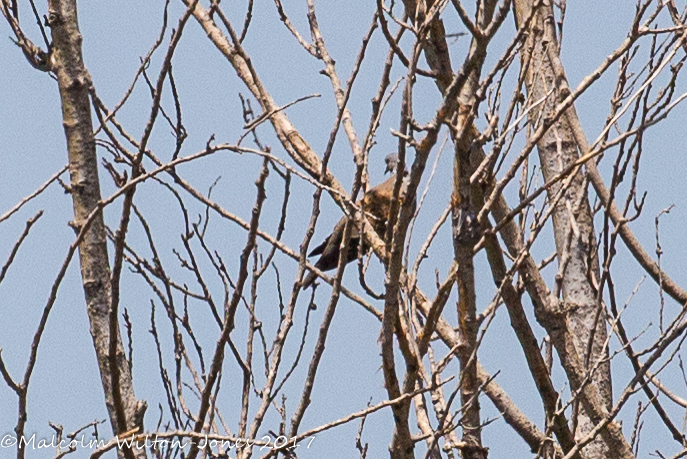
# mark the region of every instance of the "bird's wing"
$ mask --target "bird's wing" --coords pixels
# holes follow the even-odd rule
[[[331,233],[320,245],[316,247],[309,253],[309,257],[322,254],[328,247],[331,244],[335,245],[337,250],[339,245],[340,245],[347,218],[343,216],[337,223]]]
[[[391,202],[393,195],[393,190],[396,176],[392,176],[384,182],[369,190],[362,199],[362,208],[376,232],[382,236],[385,232],[386,222],[388,218]]]
[[[319,245],[312,250],[308,255],[308,257],[313,257],[313,256],[322,254],[322,253],[326,247],[331,237],[331,235],[330,235]]]

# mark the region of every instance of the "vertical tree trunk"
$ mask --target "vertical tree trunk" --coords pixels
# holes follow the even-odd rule
[[[556,281],[562,294],[566,323],[571,329],[577,351],[581,361],[588,357],[587,369],[593,367],[599,360],[608,357],[604,345],[607,335],[604,312],[598,302],[594,283],[599,280],[599,266],[592,217],[582,174],[577,174],[555,208],[553,215],[553,226],[559,269]],[[555,89],[538,109],[530,111],[529,118],[532,124],[540,123],[548,117],[557,103],[567,95],[558,92],[556,77],[547,53],[552,52],[558,53],[558,44],[555,38],[554,22],[551,4],[545,0],[535,17],[521,61],[526,73],[527,92],[530,100],[539,100]],[[557,175],[579,158],[578,149],[566,117],[561,117],[546,133],[537,145],[542,171],[546,182]],[[607,361],[599,365],[592,378],[607,410],[612,406],[610,365]],[[603,441],[599,438],[584,449],[588,457],[600,458],[607,457],[609,452]],[[530,15],[532,0],[515,0],[515,9],[517,26]],[[586,434],[594,427],[587,413],[580,407],[578,419],[577,438]],[[546,190],[550,199],[555,197],[564,185],[560,182]],[[591,354],[587,351],[591,339]]]
[[[62,106],[63,121],[67,142],[74,214],[74,219],[71,224],[78,234],[91,212],[96,209],[101,198],[99,183],[97,158],[91,116],[89,95],[90,77],[83,63],[81,44],[83,40],[78,28],[76,0],[49,0],[49,21],[52,37],[52,67],[57,76]],[[140,423],[145,409],[145,402],[138,402],[135,398],[131,376],[117,327],[117,341],[116,360],[119,376],[113,387],[109,358],[109,314],[111,298],[110,272],[103,215],[100,211],[92,221],[79,246],[79,252],[82,280],[86,300],[91,332],[99,366],[108,411],[114,434],[124,433]],[[120,451],[120,457],[145,457],[145,450]]]
[[[454,167],[454,191],[452,199],[452,223],[454,255],[458,268],[457,284],[459,297],[457,306],[458,312],[460,333],[466,345],[459,348],[458,355],[460,363],[461,397],[461,404],[463,408],[463,418],[461,422],[463,430],[462,438],[467,447],[462,450],[464,459],[486,459],[486,451],[482,446],[479,395],[480,382],[477,376],[477,338],[479,327],[476,318],[476,302],[473,254],[473,247],[480,234],[475,212],[471,200],[469,177],[469,149],[462,149],[460,144],[456,144]]]
[[[459,298],[458,303],[459,328],[466,345],[458,350],[461,372],[461,402],[464,410],[463,419],[463,441],[469,446],[463,450],[463,457],[467,459],[487,459],[487,450],[482,447],[479,395],[480,384],[477,374],[477,338],[479,327],[476,318],[476,302],[473,248],[480,237],[480,228],[471,190],[470,177],[475,168],[470,163],[472,150],[479,147],[473,145],[478,133],[473,124],[474,118],[473,107],[477,102],[476,94],[479,84],[480,75],[487,52],[488,38],[475,36],[472,40],[469,55],[474,57],[473,64],[458,98],[459,107],[452,134],[455,146],[452,205],[452,230],[455,260],[458,267],[457,281]],[[493,19],[496,1],[488,0],[480,3],[477,21],[477,26],[484,31]]]

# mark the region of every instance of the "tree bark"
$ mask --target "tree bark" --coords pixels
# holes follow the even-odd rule
[[[565,326],[569,328],[576,352],[586,371],[596,366],[591,383],[597,388],[603,408],[608,411],[612,404],[611,376],[607,350],[604,346],[607,336],[604,306],[599,302],[595,282],[600,279],[593,220],[586,192],[586,184],[582,174],[576,174],[555,207],[553,214],[553,226],[559,269],[556,281],[563,299],[561,312],[564,316]],[[552,6],[546,1],[540,6],[520,60],[527,76],[525,82],[530,101],[546,97],[546,102],[528,113],[533,126],[550,116],[558,102],[568,94],[560,94],[553,68],[548,56],[550,52],[558,53],[558,44],[555,36]],[[578,149],[571,128],[563,115],[545,134],[537,145],[544,180],[548,181],[560,173],[578,159]],[[614,456],[600,436],[583,450],[588,457],[609,457]],[[576,437],[580,438],[590,432],[594,425],[584,407],[580,407]],[[532,0],[515,0],[516,22],[519,28],[524,18],[529,17],[533,4]],[[563,185],[561,181],[546,190],[551,201],[558,194]],[[578,390],[579,386],[572,383],[575,378],[570,378],[572,390]],[[553,88],[553,94],[546,96]]]
[[[78,28],[76,0],[49,0],[49,21],[52,37],[52,68],[57,77],[62,107],[63,123],[67,142],[74,220],[70,223],[77,233],[82,230],[92,212],[97,210],[79,245],[79,253],[82,281],[86,301],[91,333],[97,357],[110,421],[115,434],[123,433],[141,424],[146,403],[137,400],[134,393],[132,379],[117,326],[116,362],[119,376],[113,383],[109,358],[111,288],[109,263],[104,222],[102,212],[98,209],[101,196],[99,185],[98,167],[90,108],[89,89],[91,82],[83,61],[81,45],[82,37]],[[143,449],[119,450],[120,457],[140,458],[147,457]]]

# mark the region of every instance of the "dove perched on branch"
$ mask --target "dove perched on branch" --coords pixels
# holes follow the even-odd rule
[[[391,177],[375,187],[367,191],[358,204],[379,236],[384,237],[392,201],[398,163],[398,154],[392,153],[385,158],[386,166],[385,174],[392,173]],[[309,257],[321,255],[314,266],[323,271],[328,271],[337,268],[345,226],[350,217],[344,216],[337,223],[329,236],[309,253]],[[358,225],[353,225],[346,254],[346,264],[357,259],[358,253],[362,238],[360,234]],[[310,287],[317,277],[314,272],[310,272],[301,283],[304,289]],[[370,248],[363,240],[363,252],[367,252]],[[401,188],[401,196],[405,195],[405,187]]]

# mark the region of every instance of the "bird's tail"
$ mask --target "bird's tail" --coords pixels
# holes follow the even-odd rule
[[[301,288],[304,290],[309,288],[313,283],[316,280],[317,276],[314,272],[310,271],[308,274],[303,280],[301,283]]]

